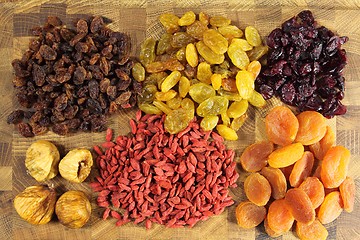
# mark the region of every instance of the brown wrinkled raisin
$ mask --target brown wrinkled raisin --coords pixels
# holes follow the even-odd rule
[[[99,94],[99,85],[98,81],[97,81],[93,79],[94,80],[90,80],[88,84],[89,94],[91,98],[96,99],[98,98]]]
[[[90,30],[92,33],[96,33],[97,32],[102,28],[103,28],[104,24],[103,18],[98,16],[95,16],[90,25]]]
[[[39,50],[39,52],[44,59],[47,60],[55,60],[57,56],[57,55],[56,51],[47,45],[42,45]]]
[[[88,33],[88,25],[86,20],[82,19],[80,19],[77,23],[76,28],[77,26],[77,32],[80,33]]]
[[[18,130],[21,135],[25,137],[32,137],[34,136],[34,132],[33,134],[31,127],[28,123],[20,123],[16,126],[18,126]]]
[[[57,26],[61,26],[62,24],[62,22],[58,17],[54,16],[48,16],[47,19],[47,24],[48,24],[55,27]]]

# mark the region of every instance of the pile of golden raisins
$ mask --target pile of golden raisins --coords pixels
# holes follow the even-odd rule
[[[215,128],[221,136],[228,140],[238,140],[237,132],[246,119],[246,114],[249,104],[258,107],[262,107],[266,104],[262,96],[254,90],[254,81],[261,69],[260,58],[267,53],[267,47],[262,44],[261,38],[257,30],[251,26],[246,27],[244,32],[236,26],[231,24],[231,20],[222,16],[216,16],[210,17],[201,11],[198,16],[190,10],[180,17],[170,13],[163,14],[158,18],[166,31],[158,40],[151,38],[146,39],[142,44],[139,57],[140,62],[135,64],[132,70],[132,74],[137,81],[143,82],[143,91],[138,98],[138,107],[147,114],[166,114],[165,129],[172,134],[178,133],[186,128],[195,115],[201,117],[201,127],[205,130],[211,130]]]
[[[264,221],[265,231],[272,237],[277,237],[289,231],[296,221],[296,232],[300,239],[326,239],[328,235],[327,229],[322,225],[334,221],[343,211],[352,212],[355,198],[355,184],[353,179],[347,175],[350,158],[350,151],[342,146],[335,146],[335,135],[331,128],[326,125],[326,120],[320,113],[313,111],[306,111],[295,116],[291,110],[284,106],[279,106],[272,109],[265,118],[265,124],[268,141],[257,142],[246,148],[240,158],[240,163],[243,169],[250,173],[244,181],[244,190],[248,200],[240,203],[236,209],[236,215],[239,226],[246,228],[252,228]]]

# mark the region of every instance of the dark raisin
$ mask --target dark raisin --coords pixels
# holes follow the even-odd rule
[[[89,81],[88,86],[89,94],[91,98],[96,99],[98,98],[99,94],[99,85],[98,81],[97,81],[93,79]]]
[[[39,52],[44,59],[47,60],[55,60],[57,56],[57,55],[56,51],[47,45],[42,45],[39,50]]]
[[[99,16],[95,16],[93,20],[91,22],[90,26],[90,30],[92,33],[96,33],[103,28],[104,24],[103,18]]]
[[[86,105],[90,112],[96,114],[100,114],[102,113],[102,109],[100,103],[96,100],[89,98],[88,100],[87,98]]]
[[[59,124],[54,124],[52,127],[52,131],[57,134],[60,135],[67,135],[69,133],[69,129],[67,125],[62,123],[57,123]]]
[[[12,112],[8,115],[7,119],[7,123],[10,124],[15,124],[19,123],[23,120],[24,116],[24,111],[22,110],[16,110]]]
[[[31,127],[28,123],[20,123],[17,125],[19,133],[23,136],[26,137],[32,137],[34,136],[34,132],[33,134]]]
[[[57,97],[54,101],[54,108],[59,111],[63,111],[67,106],[68,102],[68,96],[67,98],[66,94],[61,94],[61,95]]]
[[[86,20],[82,19],[80,19],[77,23],[76,28],[77,26],[77,32],[80,33],[88,33],[88,24]]]

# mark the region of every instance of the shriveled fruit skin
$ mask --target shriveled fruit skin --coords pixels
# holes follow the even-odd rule
[[[314,163],[314,158],[313,154],[309,151],[305,151],[302,157],[295,163],[289,178],[290,185],[293,187],[299,187],[300,184],[308,177],[309,177],[312,171]]]
[[[284,198],[285,195],[287,190],[287,182],[285,177],[283,173],[280,169],[276,168],[269,167],[265,167],[261,169],[260,173],[269,181],[271,188],[271,194],[274,199],[279,199]]]
[[[198,65],[197,70],[197,79],[200,81],[204,83],[209,84],[211,83],[211,80],[212,72],[210,64],[209,64],[206,62],[202,62]]]
[[[181,26],[187,26],[192,24],[196,20],[196,16],[194,12],[193,11],[189,11],[185,13],[184,14],[178,21],[178,25]]]
[[[239,42],[234,40],[240,40],[238,39],[233,39],[233,40],[230,45],[229,45],[227,53],[233,64],[237,67],[241,69],[246,69],[250,62],[249,58],[245,51],[239,46]]]
[[[198,64],[198,56],[196,48],[194,44],[193,43],[189,43],[186,47],[186,59],[190,66],[192,67],[196,67]]]
[[[178,31],[179,31],[180,28],[178,24],[179,19],[180,18],[175,15],[171,13],[163,13],[165,14],[161,14],[159,18],[160,21],[165,28],[168,33],[174,33]]]
[[[236,102],[231,103],[227,111],[227,115],[231,118],[237,118],[241,116],[246,113],[247,110],[249,105],[247,100],[243,99],[243,100]]]
[[[263,142],[258,142],[251,145],[246,148],[240,157],[240,161],[242,168],[246,171],[251,172],[255,172],[259,171],[264,167],[267,165],[267,159],[271,152],[273,152],[274,147],[272,142],[266,141],[261,141]]]
[[[203,33],[208,29],[207,25],[201,22],[196,20],[195,22],[186,28],[186,31],[189,35],[198,40],[202,40],[203,38]]]
[[[261,108],[265,106],[266,105],[266,101],[265,100],[261,94],[254,90],[251,96],[248,100],[250,104],[256,107]]]
[[[210,64],[219,64],[223,63],[225,58],[224,54],[217,54],[210,49],[207,45],[205,45],[203,41],[200,41],[195,44],[195,45],[199,54]]]
[[[256,47],[261,45],[261,39],[259,34],[257,30],[257,29],[252,26],[247,26],[245,29],[245,35],[246,39],[249,43],[251,45]]]
[[[241,202],[236,208],[236,216],[238,225],[243,228],[248,229],[253,228],[257,226],[265,219],[266,215],[266,208],[263,206],[258,206],[253,203],[249,201],[244,201],[246,202]]]
[[[193,119],[194,115],[190,113],[190,111],[186,109],[180,108],[179,109],[173,110],[166,116],[164,124],[165,130],[169,132],[171,134],[175,134],[186,128],[191,120]]]
[[[303,143],[301,144],[305,145],[310,145],[315,143],[321,140],[324,136],[326,132],[326,122],[324,117],[320,113],[313,111],[305,111],[297,115],[297,118],[299,123],[299,127],[295,140],[297,142]]]
[[[217,27],[221,27],[226,26],[231,24],[231,20],[223,16],[217,15],[219,16],[214,16],[210,18],[210,21],[209,21],[212,26]]]
[[[325,196],[325,198],[318,211],[318,217],[319,221],[323,224],[327,224],[333,221],[338,217],[339,217],[343,210],[343,203],[339,191],[333,191]]]
[[[297,188],[293,188],[289,190],[288,190],[285,196],[285,199],[295,220],[299,222],[301,222],[305,224],[309,224],[313,222],[315,219],[315,211],[313,208],[312,203],[308,195],[301,189]]]
[[[244,99],[249,99],[253,93],[254,89],[254,78],[253,74],[245,70],[241,70],[237,73],[236,78],[236,86],[238,90],[240,96]]]
[[[218,28],[218,31],[225,37],[229,39],[235,38],[239,38],[243,36],[243,34],[242,30],[237,27],[233,25],[229,25],[227,26],[223,26]]]
[[[229,100],[221,96],[213,96],[200,103],[196,110],[198,116],[202,117],[210,115],[218,115],[222,113],[226,112],[227,108],[228,108]]]
[[[147,66],[147,65],[155,60],[155,49],[156,41],[152,38],[147,38],[142,44],[141,46],[139,58],[141,63],[145,66]]]
[[[349,212],[349,213],[353,211],[354,207],[355,197],[355,193],[356,191],[354,179],[351,177],[346,177],[346,178],[342,183],[339,188],[340,194],[343,201],[343,207],[345,211]]]
[[[270,110],[265,119],[266,132],[269,140],[276,144],[283,146],[291,144],[295,139],[299,126],[298,120],[291,110],[284,106],[277,106]]]
[[[277,168],[281,168],[286,167],[291,165],[301,158],[304,152],[304,148],[302,144],[300,143],[293,143],[293,144],[282,147],[274,151],[269,155],[268,162],[271,167]]]
[[[219,119],[219,117],[217,116],[207,116],[205,117],[201,120],[201,121],[200,125],[203,130],[208,131],[214,129],[218,123]]]
[[[323,160],[323,158],[328,150],[335,144],[335,134],[330,126],[327,126],[325,135],[320,141],[313,144],[309,146],[310,150],[314,155],[316,159],[321,160]]]
[[[252,173],[245,179],[244,186],[244,190],[247,197],[250,201],[259,206],[263,206],[266,205],[270,198],[271,194],[271,187],[268,181],[265,177],[258,173]]]
[[[291,228],[294,222],[294,218],[285,199],[279,199],[272,202],[269,207],[267,217],[267,221],[270,228],[276,233],[281,234],[289,231]]]
[[[234,118],[231,123],[230,126],[230,127],[236,131],[238,131],[242,126],[245,122],[247,118],[247,115],[245,114],[243,115],[238,118]]]
[[[181,77],[181,73],[178,71],[173,71],[170,75],[166,77],[164,81],[162,82],[161,86],[161,90],[162,92],[166,92],[168,91],[178,83]]]
[[[313,177],[309,177],[304,180],[299,187],[301,189],[308,195],[312,203],[314,209],[318,208],[322,203],[324,200],[325,194],[324,187],[320,180],[316,177],[312,176]]]
[[[196,84],[191,85],[189,90],[189,94],[194,101],[198,103],[200,103],[211,97],[215,96],[216,94],[214,89],[209,85],[201,82]]]
[[[341,183],[345,180],[348,170],[348,166],[350,158],[350,151],[342,146],[336,146],[329,149],[324,157],[322,162],[320,176],[321,174],[321,180],[323,183],[325,188],[334,188],[339,187]]]
[[[328,236],[328,232],[327,230],[321,223],[317,218],[314,222],[309,225],[298,222],[296,224],[296,232],[298,236],[301,240],[315,240],[313,239],[320,240],[326,240]]]

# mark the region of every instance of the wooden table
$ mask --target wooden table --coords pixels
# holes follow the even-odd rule
[[[26,149],[31,143],[39,139],[50,140],[60,147],[62,156],[67,151],[75,147],[90,147],[104,140],[104,133],[92,134],[88,133],[75,134],[65,137],[56,135],[51,132],[38,137],[27,139],[20,136],[13,126],[6,124],[6,118],[11,111],[19,106],[14,96],[11,81],[13,77],[11,63],[12,59],[19,58],[27,47],[30,27],[42,24],[48,15],[56,15],[69,24],[73,19],[88,15],[103,15],[114,21],[109,25],[112,29],[129,33],[132,39],[133,54],[137,54],[141,43],[145,37],[151,36],[158,38],[163,31],[157,19],[160,13],[173,12],[179,15],[191,9],[196,12],[203,11],[211,15],[220,14],[231,18],[236,25],[243,29],[248,25],[254,25],[264,37],[282,22],[304,9],[311,9],[319,23],[351,39],[344,47],[347,51],[349,62],[345,70],[346,88],[344,103],[349,107],[346,115],[327,121],[336,132],[338,145],[343,145],[350,149],[352,156],[348,174],[355,178],[356,186],[360,186],[360,132],[358,127],[360,118],[360,48],[360,1],[338,1],[324,0],[310,1],[228,0],[204,0],[200,1],[184,0],[142,0],[127,1],[123,0],[103,1],[98,0],[91,3],[79,0],[59,1],[30,1],[2,0],[0,4],[0,127],[0,239],[142,239],[268,239],[262,226],[252,230],[241,229],[237,226],[234,212],[236,204],[219,216],[211,217],[208,221],[199,223],[192,229],[169,229],[155,224],[151,230],[145,230],[144,225],[135,226],[131,223],[121,227],[116,227],[114,219],[105,221],[101,219],[102,210],[96,207],[95,198],[87,184],[91,177],[84,184],[72,184],[58,177],[46,183],[56,186],[59,192],[73,189],[84,190],[92,200],[93,212],[90,220],[82,229],[72,230],[65,227],[55,220],[43,226],[33,226],[20,219],[13,207],[12,202],[15,195],[27,187],[38,183],[26,173],[24,163]],[[234,148],[238,157],[244,148],[255,141],[264,139],[264,117],[270,108],[279,104],[278,100],[272,99],[263,110],[250,109],[250,117],[239,132],[240,138],[237,142],[227,143],[229,147]],[[329,232],[329,239],[360,239],[360,200],[357,194],[355,210],[351,213],[344,213],[334,222],[326,225]],[[129,131],[128,122],[129,118],[134,117],[134,111],[121,112],[110,119],[109,127],[115,129],[115,134],[125,134]],[[238,183],[240,187],[231,192],[237,203],[245,198],[242,185],[245,176],[241,176]],[[296,239],[295,235],[290,231],[279,239]]]

